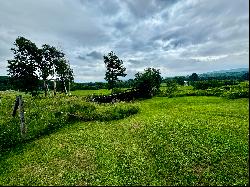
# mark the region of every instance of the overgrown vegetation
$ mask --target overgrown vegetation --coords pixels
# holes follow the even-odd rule
[[[141,73],[137,73],[135,74],[135,78],[133,82],[133,87],[129,89],[124,90],[116,88],[114,93],[114,90],[112,90],[111,95],[100,95],[94,96],[94,95],[89,97],[88,100],[91,101],[102,103],[106,103],[120,101],[129,101],[142,98],[150,98],[155,95],[159,93],[162,78],[160,75],[160,71],[156,69],[152,68],[147,68]]]
[[[164,87],[162,87],[161,92],[157,95],[160,96],[173,97],[194,96],[214,96],[225,97],[231,99],[244,98],[248,98],[249,96],[249,81],[240,82],[236,81],[229,81],[225,80],[223,81],[198,81],[193,84],[196,86],[177,86],[177,85],[175,81],[169,81],[169,83],[164,83]]]
[[[106,104],[100,105],[93,103],[86,102],[84,98],[79,96],[75,96],[67,97],[63,95],[59,95],[55,97],[31,97],[27,95],[23,95],[24,97],[25,122],[28,127],[28,133],[25,139],[20,138],[19,117],[12,117],[12,111],[15,99],[15,94],[7,93],[0,92],[0,114],[0,149],[5,147],[9,147],[19,143],[24,140],[28,140],[39,136],[53,132],[54,130],[76,121],[94,121],[92,120],[102,121],[117,120],[129,116],[138,112],[138,108],[131,103],[121,103],[113,105]]]

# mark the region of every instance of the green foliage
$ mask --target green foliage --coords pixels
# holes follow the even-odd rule
[[[3,91],[7,90],[12,89],[12,86],[10,85],[10,81],[8,76],[0,76],[0,91]]]
[[[143,73],[139,73],[139,72],[135,74],[135,80],[134,78],[135,83],[135,87],[140,93],[142,97],[151,97],[155,95],[159,91],[162,78],[160,75],[160,71],[159,69],[151,68],[146,68]]]
[[[36,93],[37,91],[38,84],[39,80],[39,76],[36,73],[37,68],[36,61],[38,60],[37,51],[38,49],[35,44],[30,41],[30,40],[26,39],[23,37],[18,37],[15,42],[14,45],[17,47],[10,49],[13,51],[14,55],[14,59],[12,60],[8,60],[8,70],[10,77],[11,75],[10,80],[13,85],[15,88],[21,90],[19,91],[31,92],[33,95],[35,91]]]
[[[114,88],[112,94],[116,94],[123,93],[125,90],[121,88]]]
[[[72,91],[75,90],[96,90],[103,89],[107,89],[107,83],[101,82],[95,82],[81,83],[77,83],[73,82],[72,85],[71,89]]]
[[[247,72],[243,74],[242,77],[243,80],[248,80],[249,82],[249,72]]]
[[[185,76],[176,76],[172,79],[175,81],[176,81],[176,83],[182,86],[184,85],[184,80],[185,82],[186,78]]]
[[[84,97],[74,96],[69,97],[61,95],[58,95],[54,97],[46,97],[48,98],[40,97],[31,97],[27,95],[23,95],[24,100],[25,122],[28,127],[28,134],[25,140],[32,139],[45,134],[48,134],[59,128],[69,124],[69,123],[77,121],[91,121],[95,120],[102,121],[122,119],[123,118],[138,112],[138,108],[129,103],[121,103],[113,105],[108,104],[104,105],[100,105],[86,102]],[[24,140],[20,137],[19,122],[19,117],[17,116],[13,118],[11,114],[13,106],[15,99],[15,94],[7,93],[9,94],[0,93],[1,100],[0,107],[0,148],[9,147],[18,143],[22,142]]]
[[[79,83],[74,83],[76,82],[72,83],[71,91],[72,90],[92,90],[107,89],[108,87],[108,83],[104,82],[95,82]],[[116,88],[132,88],[134,85],[134,81],[133,79],[130,79],[126,80],[120,80],[116,82]]]
[[[191,73],[193,74],[189,76],[189,81],[194,82],[194,81],[198,81],[199,80],[199,76],[195,73]]]
[[[240,83],[234,81],[216,81],[212,80],[214,81],[198,81],[196,86],[198,86],[196,88],[192,87],[187,87],[183,86],[178,88],[179,89],[170,96],[174,97],[193,96],[212,96],[225,97],[231,99],[244,98],[248,98],[249,96],[249,81],[240,82]],[[233,84],[231,85],[226,85],[224,84],[227,82]],[[158,96],[166,96],[168,95],[161,94]],[[208,83],[209,84],[210,84],[209,88],[207,88]],[[235,85],[232,85],[236,83],[239,83]],[[196,89],[198,88],[203,88],[201,89]],[[224,85],[226,86],[222,86],[220,85]],[[204,89],[204,87],[206,88],[208,89]],[[164,91],[165,90],[161,91],[164,92]]]
[[[105,89],[101,89],[97,90],[76,90],[71,92],[72,95],[81,96],[88,96],[88,97],[92,95],[109,95],[111,94],[111,90]]]
[[[205,80],[201,81],[196,81],[192,84],[193,88],[198,90],[199,89],[204,90],[210,88],[220,87],[224,86],[233,85],[239,84],[239,81],[233,80]]]
[[[243,98],[249,98],[249,81],[247,81],[243,82],[239,83],[241,84],[230,86],[230,89],[223,93],[222,96],[232,99]]]
[[[66,92],[65,85],[66,84],[73,81],[73,71],[70,67],[69,64],[64,57],[64,53],[51,46],[46,44],[40,49],[34,43],[27,39],[23,37],[18,37],[14,44],[17,47],[11,49],[14,54],[14,60],[8,60],[8,70],[10,77],[11,82],[14,86],[14,88],[23,91],[32,93],[32,95],[37,94],[38,89],[39,85],[39,79],[43,80],[44,86],[43,84],[45,95],[47,95],[48,79],[49,76],[53,77],[58,76],[60,81],[62,82],[63,88],[62,90]]]
[[[55,62],[59,60],[59,59],[64,57],[64,53],[63,53],[59,51],[54,47],[46,44],[44,44],[41,49],[39,49],[40,54],[40,58],[41,58],[39,62],[38,63],[39,68],[40,72],[39,71],[41,79],[43,80],[47,80],[49,76],[53,76],[54,74],[53,67],[54,69]]]
[[[123,67],[123,61],[118,58],[112,50],[106,57],[104,54],[104,62],[107,69],[105,75],[105,80],[108,81],[108,89],[113,89],[118,81],[118,77],[120,76],[125,77],[126,75],[125,73],[126,69],[127,68]]]
[[[37,60],[37,65],[39,68],[39,73],[40,77],[44,82],[44,86],[43,84],[45,95],[46,97],[47,95],[47,84],[48,78],[49,76],[54,77],[57,72],[57,77],[58,75],[61,79],[61,74],[59,70],[63,69],[65,74],[67,73],[67,69],[62,67],[63,65],[64,67],[66,63],[60,63],[60,61],[64,60],[64,53],[58,50],[54,47],[46,44],[44,44],[41,49],[38,49],[38,53],[40,58],[38,62]]]
[[[175,96],[175,94],[178,89],[178,88],[177,84],[175,80],[169,80],[165,81],[165,84],[164,89],[161,90],[160,94],[158,94],[158,96],[162,96],[171,97]]]
[[[135,85],[134,80],[135,79],[130,79],[126,80],[122,80],[118,82],[117,83],[117,87],[120,88],[130,88],[134,87],[134,83]]]
[[[66,85],[67,85],[71,82],[73,82],[74,78],[73,71],[70,67],[69,62],[64,59],[58,59],[60,60],[56,61],[55,66],[55,70],[57,74],[57,75],[59,78],[59,80],[61,84],[61,88],[62,92],[67,93]]]

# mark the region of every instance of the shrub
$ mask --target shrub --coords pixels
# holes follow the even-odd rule
[[[248,98],[249,96],[249,81],[245,81],[247,82],[243,82],[237,85],[234,85],[229,88],[231,89],[227,91],[222,94],[222,96],[232,99],[243,98]]]
[[[165,90],[162,91],[161,95],[168,96],[166,97],[171,97],[175,96],[175,94],[178,89],[176,81],[174,81],[168,80],[170,81],[166,81],[166,85]]]
[[[139,72],[135,74],[135,87],[140,93],[142,97],[151,97],[155,95],[160,89],[160,85],[162,80],[159,70],[157,70],[153,68],[146,68],[143,73],[139,73]]]

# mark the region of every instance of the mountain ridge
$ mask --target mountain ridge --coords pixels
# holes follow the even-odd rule
[[[249,68],[233,68],[235,69],[221,70],[208,72],[204,73],[200,73],[199,76],[219,76],[229,74],[236,74],[234,75],[238,74],[236,75],[242,74],[248,72],[249,72]]]

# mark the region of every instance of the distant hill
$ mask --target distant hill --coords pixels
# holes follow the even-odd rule
[[[238,69],[223,70],[210,72],[199,74],[199,77],[240,77],[246,73],[249,72],[249,68],[236,68]]]

